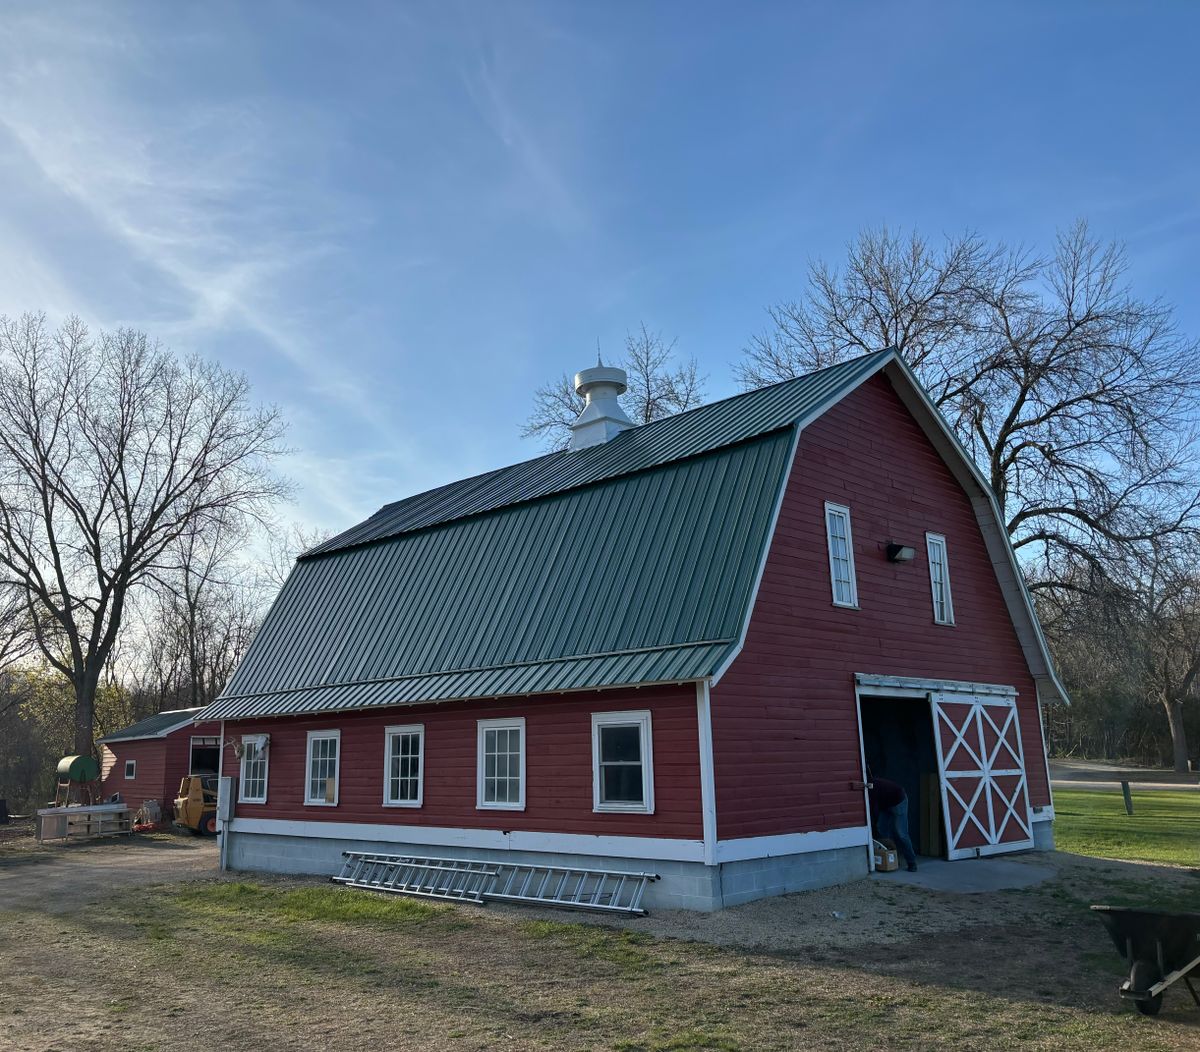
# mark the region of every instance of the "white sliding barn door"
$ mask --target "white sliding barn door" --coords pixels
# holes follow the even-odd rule
[[[1021,738],[1015,699],[1009,697],[947,693],[930,694],[938,758],[948,858],[957,859],[1033,847],[1032,824]]]

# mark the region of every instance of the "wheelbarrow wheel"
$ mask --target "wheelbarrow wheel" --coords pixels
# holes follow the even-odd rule
[[[1161,974],[1156,964],[1150,960],[1140,959],[1133,964],[1130,974],[1129,985],[1130,989],[1135,991],[1146,990],[1161,980]],[[1137,999],[1135,1003],[1138,1011],[1144,1015],[1153,1016],[1158,1014],[1162,1006],[1163,996],[1161,992],[1151,998]]]

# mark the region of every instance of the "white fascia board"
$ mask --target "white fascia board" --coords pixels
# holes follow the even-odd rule
[[[1061,702],[1069,704],[1069,698],[1057,675],[1049,650],[993,492],[976,463],[901,357],[895,354],[886,361],[886,374],[900,397],[956,477],[967,489],[1020,644],[1036,681],[1046,684]]]
[[[406,844],[474,849],[559,852],[563,853],[703,863],[705,846],[701,840],[533,832],[529,831],[441,827],[414,825],[267,819],[236,817],[228,825],[230,832]]]
[[[744,612],[737,640],[727,652],[711,678],[710,685],[714,687],[740,654],[745,644],[758,594],[762,582],[780,514],[795,460],[802,427],[796,424],[786,465],[776,498],[769,527],[766,533],[752,590]]]

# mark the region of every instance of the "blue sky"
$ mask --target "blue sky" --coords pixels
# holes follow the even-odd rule
[[[1056,229],[1085,216],[1097,234],[1126,243],[1136,290],[1174,302],[1183,328],[1200,336],[1200,65],[1195,61],[1200,5],[1189,3],[464,3],[65,4],[5,3],[0,21],[0,312],[78,313],[95,326],[135,325],[182,352],[197,351],[248,373],[259,397],[283,407],[297,452],[286,468],[302,485],[291,518],[338,530],[391,499],[540,452],[518,434],[538,382],[591,363],[597,345],[617,351],[625,331],[643,321],[701,360],[711,398],[735,392],[730,368],[769,304],[798,294],[809,258],[837,259],[860,227],[883,223],[936,237],[970,228],[990,238],[1048,247]]]

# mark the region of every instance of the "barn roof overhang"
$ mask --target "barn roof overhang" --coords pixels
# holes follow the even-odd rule
[[[97,744],[107,744],[116,742],[164,738],[196,722],[197,715],[203,711],[203,706],[179,710],[169,710],[152,715],[124,729],[97,739]]]

